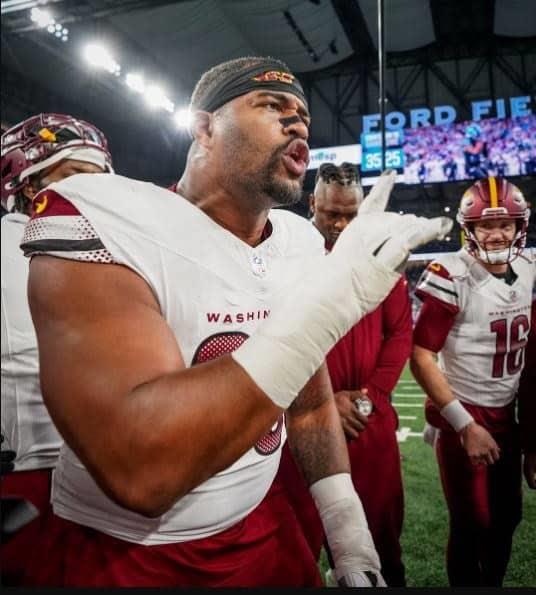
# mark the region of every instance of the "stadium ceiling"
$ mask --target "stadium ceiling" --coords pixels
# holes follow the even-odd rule
[[[39,111],[66,111],[96,122],[112,137],[121,135],[131,145],[143,137],[145,149],[138,151],[144,166],[151,158],[157,144],[177,147],[176,131],[173,136],[159,115],[144,108],[128,89],[110,74],[90,72],[81,57],[83,44],[97,40],[107,44],[122,68],[122,78],[130,71],[140,71],[162,86],[177,108],[186,104],[199,74],[220,61],[246,55],[269,55],[282,59],[300,76],[309,98],[313,119],[310,145],[318,147],[355,142],[360,130],[360,114],[377,111],[378,82],[377,59],[377,0],[48,0],[2,0],[2,122],[8,124]],[[442,101],[455,104],[463,117],[463,105],[475,98],[536,94],[536,0],[384,0],[388,109],[408,109],[420,105],[437,105]],[[69,40],[63,43],[30,20],[32,7],[49,10],[59,24],[69,29]],[[153,164],[150,176],[161,180],[167,164]],[[134,167],[130,156],[128,171],[139,170],[139,163]]]
[[[377,52],[377,0],[78,0],[52,0],[47,3],[29,0],[3,0],[2,5],[2,28],[4,34],[19,34],[26,37],[38,27],[27,18],[32,6],[49,7],[59,21],[80,33],[92,29],[122,37],[115,42],[127,41],[125,51],[135,47],[149,55],[169,73],[179,77],[178,82],[190,88],[200,73],[222,59],[248,55],[272,55],[281,58],[296,72],[317,71],[341,62],[353,55],[361,60],[371,59]],[[466,0],[460,3],[449,0],[385,0],[386,51],[391,54],[421,55],[423,47],[442,52],[445,58],[481,52],[482,44],[500,46],[527,38],[532,44],[536,35],[536,11],[533,0]]]
[[[377,43],[377,0],[192,0],[188,1],[140,0],[52,0],[46,4],[30,0],[3,0],[2,5],[2,39],[8,38],[16,51],[18,43],[45,41],[51,47],[56,40],[47,37],[28,17],[32,6],[50,9],[57,21],[69,27],[73,43],[92,33],[109,39],[124,62],[140,60],[160,69],[160,76],[170,79],[178,92],[187,96],[200,73],[221,60],[247,55],[271,55],[286,61],[294,71],[301,73],[321,71],[333,66],[376,61]],[[493,48],[500,52],[502,46],[521,48],[534,44],[536,36],[536,12],[534,0],[469,0],[454,2],[450,0],[385,0],[385,35],[388,64],[420,62],[425,54],[445,59],[478,55]],[[64,59],[77,58],[61,48]],[[32,69],[32,63],[24,63],[26,72]]]

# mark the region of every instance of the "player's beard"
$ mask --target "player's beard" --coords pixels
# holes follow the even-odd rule
[[[288,145],[293,139],[289,140],[286,144],[273,150],[268,160],[254,172],[250,168],[251,157],[259,154],[259,148],[252,143],[249,137],[241,131],[235,128],[227,133],[227,149],[224,158],[224,170],[226,176],[234,185],[238,185],[244,193],[250,200],[255,201],[255,206],[262,208],[266,206],[289,206],[300,201],[302,194],[303,178],[295,181],[285,180],[279,172],[281,168],[281,158]],[[237,155],[244,155],[245,167],[237,167]]]
[[[271,198],[274,204],[278,206],[289,206],[295,204],[301,200],[302,192],[303,178],[296,182],[279,178],[277,172],[281,164],[281,158],[288,145],[288,142],[286,146],[280,147],[273,152],[266,166],[261,170],[262,174],[259,176],[260,188],[263,193]]]

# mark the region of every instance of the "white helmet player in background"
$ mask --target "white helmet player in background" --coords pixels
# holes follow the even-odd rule
[[[490,265],[511,263],[522,251],[525,245],[530,211],[520,189],[503,178],[488,177],[473,184],[464,194],[457,215],[457,219],[465,235],[465,246],[471,255],[483,262]],[[475,230],[475,222],[481,223],[496,220],[504,220],[506,226],[508,222],[515,223],[516,229],[512,240],[490,244],[478,239]]]
[[[34,116],[7,130],[1,137],[1,204],[8,213],[1,218],[2,264],[1,281],[2,301],[1,320],[1,413],[2,459],[9,460],[9,465],[2,465],[2,498],[10,497],[23,498],[41,513],[49,506],[51,469],[55,466],[62,441],[44,405],[40,389],[37,341],[27,301],[27,285],[29,261],[24,256],[19,246],[26,224],[32,211],[32,201],[36,194],[51,183],[79,173],[96,173],[113,172],[107,141],[102,132],[90,124],[67,115],[47,113]],[[2,583],[11,586],[22,585],[24,569],[39,530],[39,519],[20,528],[21,523],[11,517],[11,525],[19,527],[15,539],[6,541],[3,534],[1,550],[2,564]],[[3,528],[7,521],[3,517]]]

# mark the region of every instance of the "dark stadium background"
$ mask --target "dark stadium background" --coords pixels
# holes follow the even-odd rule
[[[177,130],[166,111],[152,111],[119,79],[105,72],[92,70],[84,63],[80,50],[87,41],[99,40],[109,46],[122,68],[122,78],[129,71],[143,71],[148,78],[163,85],[176,106],[185,106],[198,75],[216,62],[242,55],[263,54],[282,58],[299,75],[308,96],[313,120],[310,143],[312,148],[357,143],[361,132],[361,115],[378,112],[378,77],[376,0],[206,0],[184,1],[148,0],[56,0],[44,5],[32,0],[7,0],[2,3],[2,72],[1,99],[2,129],[40,111],[61,111],[85,118],[99,126],[109,138],[118,173],[166,185],[177,179],[183,168],[189,138],[185,130]],[[460,120],[470,119],[470,101],[528,95],[534,100],[536,85],[536,11],[533,0],[468,0],[460,3],[446,0],[389,0],[385,1],[386,112],[397,110],[407,114],[411,108],[448,104],[454,106]],[[432,215],[450,206],[452,212],[468,182],[397,186],[390,204],[391,209]],[[31,21],[29,15],[32,6],[49,9],[58,22],[69,28],[69,42],[63,43]],[[529,199],[536,194],[536,178],[525,175],[514,180]],[[452,235],[452,243],[425,248],[452,250],[460,237],[456,230]],[[529,244],[536,244],[533,214]],[[306,190],[312,186],[313,171],[306,178]],[[305,202],[297,210],[305,214]]]

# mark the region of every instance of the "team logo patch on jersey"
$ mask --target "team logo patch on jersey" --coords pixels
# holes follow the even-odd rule
[[[32,204],[32,219],[41,217],[64,216],[80,216],[80,213],[76,207],[62,196],[53,190],[48,189],[37,194],[34,198]]]
[[[33,209],[34,213],[38,215],[40,214],[47,208],[48,204],[48,196],[47,194],[39,195],[38,194],[33,202]]]
[[[437,275],[446,279],[450,279],[450,275],[446,268],[441,264],[437,262],[433,262],[429,265],[428,266],[428,270],[436,275]]]
[[[253,274],[258,277],[263,278],[266,274],[267,270],[263,257],[257,254],[253,254],[251,261],[251,266]]]

